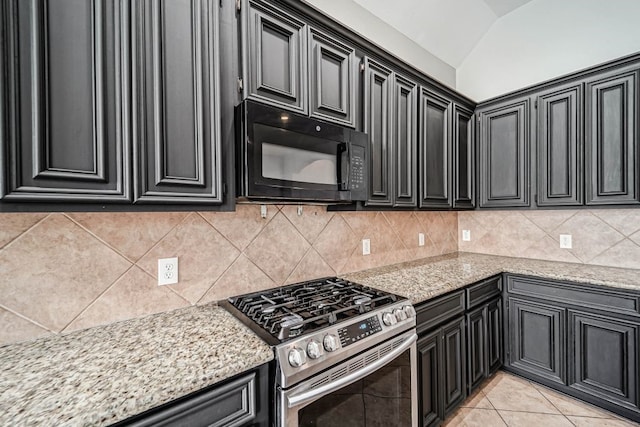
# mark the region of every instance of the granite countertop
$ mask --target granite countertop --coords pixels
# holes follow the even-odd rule
[[[183,309],[34,341],[0,347],[0,425],[98,426],[111,424],[173,400],[260,365],[273,359],[272,349],[225,310],[214,304]]]
[[[640,291],[640,270],[597,266],[580,264],[476,254],[461,252],[363,271],[346,275],[349,280],[407,297],[415,304],[422,302],[434,297],[471,284],[502,272],[535,276],[543,278],[595,284]]]

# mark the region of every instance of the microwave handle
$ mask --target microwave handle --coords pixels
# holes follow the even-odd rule
[[[340,175],[339,177],[340,186],[339,190],[345,191],[350,189],[350,160],[349,143],[341,143],[339,146],[338,163],[339,163],[338,167]]]

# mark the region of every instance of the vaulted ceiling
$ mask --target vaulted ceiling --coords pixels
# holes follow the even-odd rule
[[[530,2],[532,0],[391,0],[353,0],[358,4],[390,25],[428,51],[453,67],[457,68],[494,23],[503,16]]]

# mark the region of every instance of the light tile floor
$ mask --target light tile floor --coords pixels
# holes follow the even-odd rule
[[[443,426],[450,427],[466,426],[471,427],[535,427],[539,426],[550,427],[631,427],[640,425],[619,417],[609,412],[551,390],[545,387],[504,372],[500,371],[482,385],[479,390],[467,399],[458,410],[445,420]]]

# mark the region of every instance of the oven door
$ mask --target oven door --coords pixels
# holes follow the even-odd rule
[[[388,426],[417,427],[418,423],[417,390],[417,350],[416,346],[417,334],[412,330],[393,338],[297,385],[287,390],[277,389],[278,426],[294,427],[303,426],[350,426],[357,427]]]

